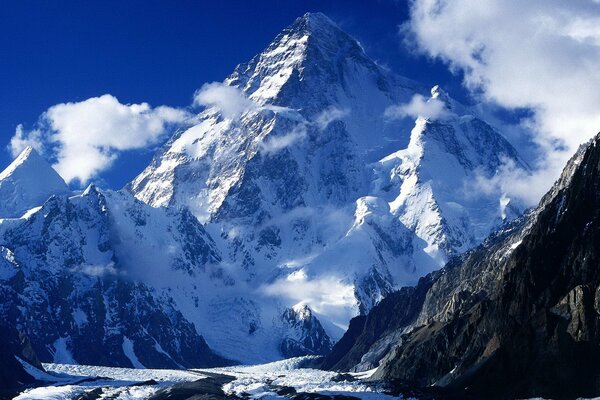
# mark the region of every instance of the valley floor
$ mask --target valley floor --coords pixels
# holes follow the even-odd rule
[[[238,399],[339,399],[352,397],[369,400],[387,400],[393,397],[383,393],[383,389],[361,380],[370,374],[342,374],[310,368],[311,357],[300,357],[267,364],[196,370],[177,370],[135,369],[59,364],[43,364],[48,373],[33,372],[39,380],[46,381],[47,385],[26,390],[15,398],[20,400],[31,399],[41,400],[48,399],[157,399],[187,399],[195,395],[208,395],[213,399],[223,398]]]

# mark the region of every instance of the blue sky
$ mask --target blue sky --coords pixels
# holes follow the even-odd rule
[[[0,16],[0,164],[7,165],[12,157],[7,148],[12,138],[35,139],[37,123],[45,112],[63,113],[53,120],[68,121],[65,109],[55,109],[54,105],[69,102],[80,104],[93,97],[111,112],[132,112],[131,104],[149,103],[147,125],[160,121],[182,119],[173,111],[190,106],[195,91],[205,83],[223,80],[235,67],[261,51],[281,30],[307,11],[322,11],[362,43],[368,55],[397,73],[430,85],[439,84],[458,100],[478,103],[487,117],[491,109],[504,118],[497,126],[522,153],[537,156],[527,158],[534,171],[503,171],[492,184],[501,186],[510,195],[537,199],[551,184],[576,148],[600,130],[600,9],[598,0],[579,0],[567,2],[560,0],[489,0],[478,2],[470,0],[335,0],[186,1],[83,1],[13,0],[3,2]],[[159,143],[156,137],[145,135],[137,149],[122,151],[109,170],[92,174],[92,180],[106,187],[119,188],[135,176],[148,162]],[[63,124],[59,132],[67,132],[68,140],[78,135],[77,124]],[[77,110],[79,119],[95,117]],[[20,135],[15,134],[18,124],[23,124]],[[45,156],[57,157],[55,149]],[[131,144],[117,143],[129,149]]]
[[[105,1],[101,2],[24,0],[5,3],[0,18],[0,52],[3,60],[0,64],[0,141],[4,148],[20,123],[30,129],[42,113],[54,104],[79,101],[109,93],[125,104],[147,102],[154,106],[186,107],[191,103],[193,94],[203,83],[222,80],[240,63],[248,60],[263,49],[281,30],[307,11],[322,11],[361,42],[370,56],[399,73],[432,85],[439,82],[455,92],[460,91],[460,80],[449,73],[445,65],[407,51],[399,40],[398,25],[408,18],[408,4],[401,1],[291,1],[285,0],[263,1]],[[119,187],[128,181],[148,163],[154,149],[132,151],[117,160],[111,169],[94,179],[109,187]],[[0,164],[5,165],[11,161],[10,151],[0,151]]]

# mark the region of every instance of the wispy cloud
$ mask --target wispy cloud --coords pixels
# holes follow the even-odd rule
[[[320,112],[310,121],[303,120],[298,122],[296,126],[287,133],[279,136],[275,135],[270,135],[266,137],[260,145],[260,150],[265,154],[273,154],[296,143],[305,139],[308,135],[308,131],[312,129],[313,131],[320,132],[325,131],[330,124],[335,121],[340,120],[349,115],[349,110],[332,106]],[[288,108],[284,110],[290,111]]]
[[[333,276],[321,277],[310,279],[302,269],[289,274],[288,276],[273,283],[261,287],[260,292],[268,296],[280,296],[289,300],[294,303],[308,304],[315,312],[328,315],[338,312],[340,308],[350,308],[356,306],[356,300],[354,294],[354,286],[350,284],[345,283],[340,279]]]
[[[72,272],[81,272],[87,275],[96,277],[111,276],[116,276],[122,273],[116,269],[114,264],[115,263],[111,262],[103,265],[97,264],[99,265],[92,265],[88,264],[80,266],[79,268]]]
[[[318,114],[315,118],[314,123],[321,131],[326,129],[331,123],[335,121],[340,120],[349,115],[349,109],[343,109],[333,106],[331,106]]]
[[[304,124],[300,124],[295,127],[288,133],[281,136],[268,136],[264,141],[260,143],[260,150],[265,154],[272,154],[278,152],[283,149],[288,147],[299,141],[304,139],[307,135],[307,129]]]
[[[243,91],[235,87],[226,85],[220,82],[206,83],[194,93],[194,105],[200,106],[217,108],[226,118],[234,118],[239,116],[243,113],[247,111],[259,108],[258,104],[248,98]]]
[[[448,117],[452,114],[447,109],[444,102],[437,98],[432,98],[428,99],[419,94],[415,94],[408,103],[389,107],[384,111],[384,116],[389,119],[399,119],[409,117],[415,119],[419,117],[422,117],[426,119],[443,119]]]
[[[34,129],[28,132],[24,128],[22,124],[19,124],[16,129],[15,133],[11,139],[9,144],[8,149],[13,157],[17,157],[25,148],[29,146],[33,148],[40,153],[44,153],[44,140],[42,131],[38,129]]]

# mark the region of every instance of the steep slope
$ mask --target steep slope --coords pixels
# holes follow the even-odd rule
[[[70,190],[64,181],[53,168],[31,147],[26,147],[5,170],[0,173],[0,217],[17,217],[29,209],[40,205],[52,195],[67,194]]]
[[[238,279],[258,287],[282,301],[286,307],[305,303],[334,326],[345,326],[351,316],[366,312],[397,286],[416,282],[419,276],[443,266],[448,257],[474,246],[502,222],[523,210],[517,203],[505,210],[501,192],[478,194],[478,190],[460,190],[477,176],[490,178],[505,160],[526,168],[510,144],[473,112],[444,95],[445,118],[419,119],[412,135],[413,118],[392,119],[385,112],[391,107],[409,102],[415,94],[427,95],[424,87],[381,68],[366,55],[359,44],[322,14],[307,14],[283,31],[263,52],[239,67],[222,84],[236,93],[241,110],[209,108],[200,114],[198,124],[175,135],[157,154],[152,162],[127,188],[136,198],[153,206],[187,206],[206,227],[220,246],[224,258],[238,269]],[[335,287],[336,297],[322,289]],[[437,102],[441,92],[437,88],[432,96]]]
[[[432,276],[433,283],[429,290],[421,283],[415,290],[427,290],[426,298],[414,307],[418,315],[406,323],[395,324],[397,333],[406,332],[382,361],[373,378],[393,380],[415,387],[436,386],[456,395],[492,398],[532,397],[537,396],[556,398],[593,397],[600,393],[600,369],[596,363],[600,354],[599,328],[600,311],[598,307],[600,230],[600,199],[598,187],[600,180],[600,134],[576,154],[566,167],[560,179],[531,214],[504,232],[492,238],[479,248]]]
[[[461,253],[481,243],[486,236],[506,220],[510,220],[521,214],[523,206],[495,192],[487,194],[476,186],[477,179],[489,179],[506,163],[511,163],[523,170],[528,170],[528,166],[506,140],[489,125],[467,109],[451,99],[437,86],[432,89],[428,102],[438,102],[445,105],[445,114],[434,119],[417,118],[408,147],[388,156],[379,162],[378,169],[381,175],[382,196],[392,196],[390,203],[391,212],[421,239],[427,243],[426,251],[432,259],[444,263],[450,256]]]

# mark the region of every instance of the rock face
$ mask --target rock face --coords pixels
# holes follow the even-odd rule
[[[329,337],[318,320],[313,314],[310,308],[305,305],[286,309],[283,314],[283,321],[288,324],[292,331],[296,333],[294,336],[288,334],[281,344],[281,352],[284,357],[288,358],[306,355],[323,355],[327,354],[331,351],[332,345]]]
[[[391,380],[414,387],[436,386],[456,395],[492,398],[550,397],[554,398],[593,397],[600,394],[600,369],[597,362],[600,352],[600,309],[598,305],[600,286],[600,218],[600,135],[578,152],[568,164],[559,180],[534,211],[489,239],[481,246],[421,281],[415,288],[399,292],[391,301],[398,305],[410,298],[416,307],[407,306],[413,316],[405,321],[385,320],[381,315],[390,305],[384,302],[374,308],[369,317],[376,318],[384,327],[364,327],[361,333],[352,332],[345,345],[349,350],[329,361],[328,366],[348,368],[344,360],[350,358],[354,365],[376,353],[376,343],[365,352],[361,338],[377,332],[394,331],[393,347],[382,359],[374,378]],[[424,300],[412,293],[426,291]]]

